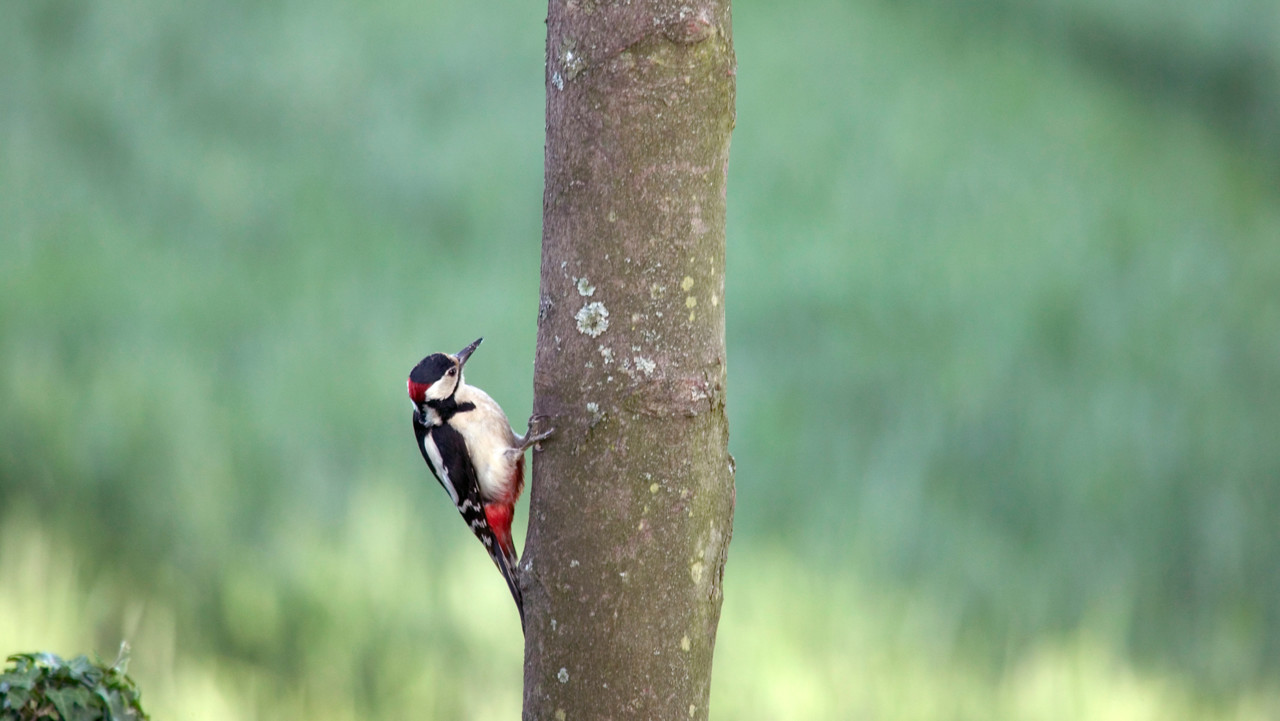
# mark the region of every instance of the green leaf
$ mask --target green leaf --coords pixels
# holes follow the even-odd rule
[[[46,652],[40,652],[33,654],[20,654],[37,666],[48,668],[60,668],[65,666],[65,662],[58,655]]]
[[[10,688],[19,688],[30,689],[35,683],[37,672],[31,671],[12,671],[0,676],[0,684],[4,684]],[[1,688],[0,692],[4,692]]]
[[[45,692],[45,696],[56,708],[64,721],[92,721],[95,714],[85,713],[89,708],[89,695],[88,690],[82,687],[50,689]]]
[[[120,671],[120,658],[110,667],[81,655],[66,662],[51,653],[34,654],[19,654],[9,657],[12,667],[0,676],[0,721],[98,721],[103,718],[112,721],[134,721],[148,718],[139,705],[139,695],[133,680]]]
[[[27,704],[31,696],[29,688],[16,688],[3,693],[3,703],[0,708],[19,710]]]
[[[106,721],[124,721],[127,717],[127,709],[117,693],[108,693],[104,688],[99,688],[96,693],[98,697],[102,702],[102,707],[105,711]]]
[[[79,682],[94,685],[96,681],[94,671],[94,665],[86,656],[82,655],[74,658],[67,663],[66,667],[72,679]]]

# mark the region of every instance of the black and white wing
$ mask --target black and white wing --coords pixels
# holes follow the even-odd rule
[[[464,437],[449,423],[431,426],[421,425],[415,417],[414,428],[423,457],[435,477],[448,494],[466,523],[483,544],[504,578],[517,605],[523,626],[524,620],[522,595],[515,576],[516,570],[504,554],[488,521],[475,468],[468,453]]]

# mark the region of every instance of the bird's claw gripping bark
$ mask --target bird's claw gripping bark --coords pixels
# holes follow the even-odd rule
[[[528,423],[528,428],[522,445],[524,449],[534,447],[540,450],[539,442],[548,439],[555,431],[554,427],[541,430],[542,424],[547,420],[547,416],[536,413],[530,416]]]

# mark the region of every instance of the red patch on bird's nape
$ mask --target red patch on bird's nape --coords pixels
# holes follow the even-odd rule
[[[432,384],[425,384],[419,383],[409,380],[407,384],[409,396],[414,403],[421,404],[425,402],[425,395],[427,390]]]

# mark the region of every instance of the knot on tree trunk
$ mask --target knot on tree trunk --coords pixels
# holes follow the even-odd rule
[[[683,7],[661,22],[663,36],[673,42],[680,44],[694,44],[708,39],[715,36],[718,32],[711,9],[706,7],[693,8]]]

